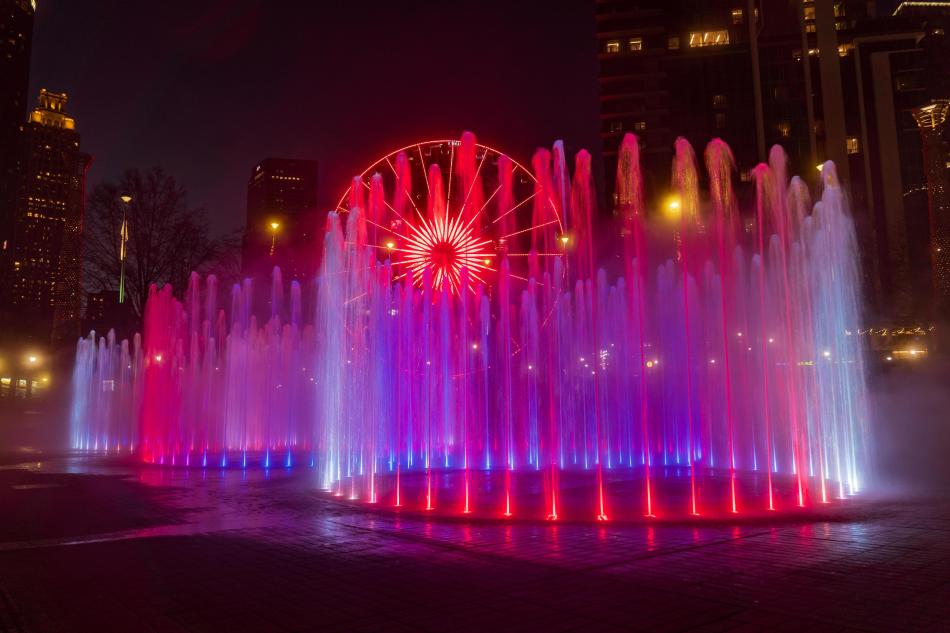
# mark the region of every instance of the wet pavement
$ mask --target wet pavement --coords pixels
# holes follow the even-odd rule
[[[798,631],[950,631],[950,498],[859,499],[838,515],[734,523],[623,525],[467,522],[372,511],[340,501],[316,490],[310,470],[167,469],[68,457],[21,454],[0,458],[0,631],[498,631],[503,630]]]

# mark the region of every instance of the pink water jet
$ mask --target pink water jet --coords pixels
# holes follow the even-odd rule
[[[193,276],[180,301],[168,286],[150,290],[143,335],[130,343],[91,334],[78,344],[71,425],[73,446],[84,451],[135,453],[146,463],[198,467],[313,468],[316,486],[341,496],[403,511],[535,519],[628,520],[787,511],[829,499],[829,485],[842,497],[859,492],[866,459],[864,371],[857,331],[860,301],[853,226],[831,163],[824,165],[819,202],[810,210],[808,187],[799,179],[788,180],[780,147],[754,170],[754,205],[742,210],[734,190],[735,167],[728,146],[716,138],[703,153],[710,191],[702,192],[696,156],[686,139],[676,140],[671,199],[655,210],[645,204],[637,138],[627,134],[617,162],[617,227],[597,214],[589,154],[579,151],[571,175],[562,143],[536,153],[529,168],[464,134],[461,140],[417,144],[391,154],[358,177],[328,220],[321,269],[312,284],[285,283],[275,269],[266,312],[255,307],[252,279],[231,288],[229,307],[220,309],[216,279]],[[611,272],[610,247],[618,232],[620,264]]]

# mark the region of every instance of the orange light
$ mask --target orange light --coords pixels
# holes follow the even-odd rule
[[[274,221],[270,223],[270,225],[271,229],[275,231],[280,228],[280,223],[275,221]]]
[[[679,197],[671,194],[665,201],[664,208],[667,216],[671,218],[678,218],[681,210],[681,201]]]

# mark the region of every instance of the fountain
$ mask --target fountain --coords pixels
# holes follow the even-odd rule
[[[311,468],[316,486],[336,496],[409,511],[516,518],[623,520],[797,511],[848,497],[860,491],[867,450],[864,370],[857,330],[860,302],[854,230],[832,162],[822,167],[820,199],[812,206],[805,182],[787,177],[784,152],[777,146],[753,172],[754,209],[743,217],[733,187],[733,160],[728,146],[717,138],[704,151],[709,193],[700,192],[699,162],[687,141],[676,140],[671,197],[656,214],[645,208],[637,137],[626,135],[618,160],[617,191],[621,262],[612,281],[603,267],[589,154],[580,151],[571,177],[561,143],[536,153],[530,170],[465,134],[460,141],[415,145],[393,153],[354,181],[337,210],[328,214],[322,266],[311,287],[291,282],[287,301],[279,269],[274,271],[268,319],[257,322],[250,279],[232,288],[229,308],[219,307],[216,279],[193,275],[181,302],[168,286],[150,289],[142,335],[130,343],[92,334],[78,342],[71,425],[73,447],[87,452],[134,454],[146,463],[207,468]]]

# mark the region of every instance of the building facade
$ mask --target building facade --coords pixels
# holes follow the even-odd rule
[[[34,4],[28,0],[0,0],[0,245],[9,244],[13,231],[16,194],[20,181],[20,149],[21,133],[26,121],[27,115],[31,47],[34,13]]]
[[[82,265],[81,260],[82,231],[85,199],[85,177],[92,158],[80,151],[80,138],[73,119],[66,114],[67,95],[44,90],[40,92],[38,105],[32,112],[23,132],[21,182],[18,192],[9,263],[9,299],[15,332],[38,343],[72,341],[80,334]]]
[[[898,318],[924,316],[930,303],[929,246],[921,139],[912,111],[945,91],[939,81],[950,73],[944,25],[950,2],[904,2],[891,14],[877,15],[875,3],[856,0],[599,0],[597,5],[601,114],[608,202],[613,200],[613,180],[619,144],[626,131],[639,136],[647,196],[656,199],[668,193],[675,137],[684,135],[699,152],[712,137],[722,137],[733,148],[740,180],[739,196],[750,195],[751,168],[765,159],[769,147],[779,143],[789,156],[789,169],[814,185],[818,177],[817,165],[831,158],[849,192],[860,245],[862,270],[871,309],[876,315]]]
[[[317,214],[318,166],[317,161],[277,158],[266,158],[255,166],[248,183],[246,221],[242,247],[242,275],[266,280],[275,266],[280,267],[284,280],[311,278],[316,269],[321,232]]]

